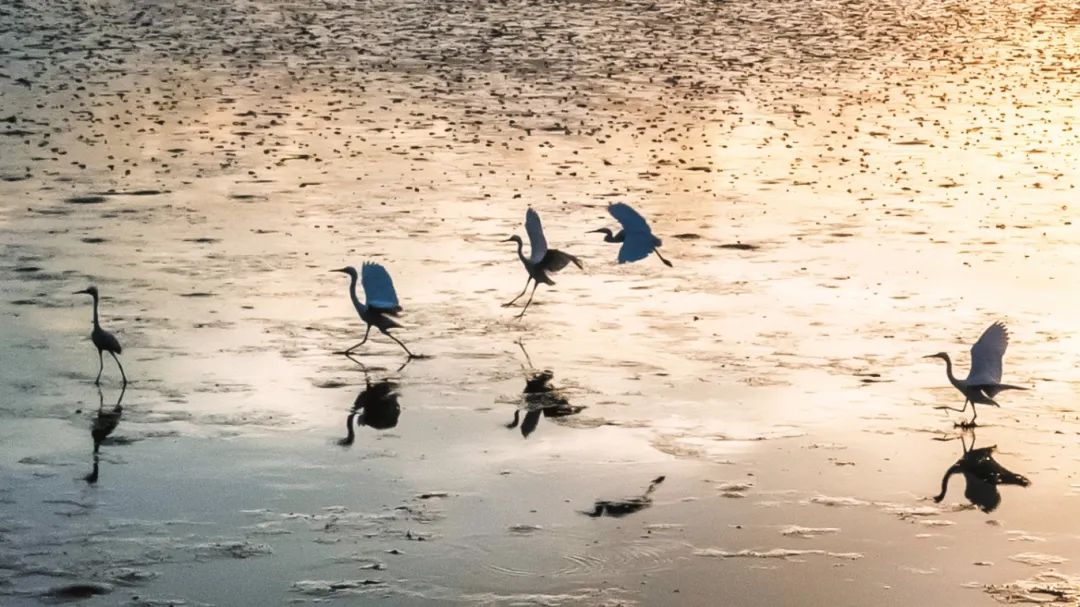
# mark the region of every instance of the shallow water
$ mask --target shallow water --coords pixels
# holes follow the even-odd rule
[[[0,7],[0,315],[0,598],[13,605],[85,599],[85,604],[257,604],[372,599],[391,604],[915,604],[1076,603],[1080,531],[1071,515],[1079,496],[1076,309],[1077,233],[1070,208],[1077,181],[1076,7],[1048,3],[684,2],[205,2],[14,2]],[[981,408],[974,447],[996,446],[995,461],[1032,484],[999,487],[1000,505],[986,513],[964,499],[964,475],[953,475],[942,503],[930,499],[964,450],[952,416],[933,407],[961,403],[931,352],[949,351],[966,373],[967,348],[998,318],[1011,328],[1004,380],[1032,390],[1001,395],[1002,409]],[[365,260],[387,265],[406,311],[399,337],[427,358],[406,362],[396,344],[376,334],[353,361],[334,353],[362,337],[339,267]],[[529,204],[543,216],[549,243],[585,260],[540,290],[523,321],[501,305],[520,290],[524,273],[509,242]],[[98,396],[87,296],[70,294],[92,283],[102,290],[102,324],[120,337],[129,378],[118,422],[94,457],[93,424],[121,395],[111,360]],[[674,268],[653,259],[619,267],[615,248],[585,231],[614,224],[603,207],[624,200],[646,214]],[[339,445],[353,403],[368,384],[397,381],[401,416],[390,428],[359,427],[352,445]],[[537,408],[521,391],[539,368],[578,413],[535,417],[531,431],[508,427],[517,409]],[[597,503],[641,505],[622,516],[593,516]]]

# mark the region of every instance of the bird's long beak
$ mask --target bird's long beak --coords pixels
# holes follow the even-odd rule
[[[510,242],[514,240],[512,237],[501,241],[499,242]]]
[[[603,229],[597,229],[588,231],[585,233],[602,233],[607,229],[601,228]]]
[[[330,272],[345,273],[346,273],[346,270],[344,268],[340,268],[338,269],[334,269],[330,270]]]
[[[89,294],[89,290],[88,289],[84,289],[79,291],[73,292],[73,294]]]
[[[938,354],[933,354],[929,355],[923,356],[923,358],[940,358],[940,355]]]

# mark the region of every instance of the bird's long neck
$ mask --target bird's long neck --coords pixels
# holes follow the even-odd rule
[[[366,310],[366,306],[360,301],[356,292],[357,280],[358,280],[356,275],[350,275],[350,283],[349,292],[353,303],[358,313],[362,313]]]
[[[98,310],[99,302],[99,298],[97,294],[93,294],[93,323],[95,327],[99,327],[99,315]]]
[[[941,491],[939,495],[935,496],[934,501],[939,502],[943,500],[947,492],[947,488],[949,479],[953,474],[961,472],[961,467],[959,464],[955,464],[948,469],[943,477],[941,484]]]
[[[610,229],[604,229],[605,236],[604,241],[610,243],[614,243],[619,242],[619,239],[614,235]]]
[[[528,264],[528,260],[523,253],[523,244],[522,240],[518,239],[516,240],[517,246],[517,253],[519,257],[523,264]]]
[[[357,413],[353,412],[348,415],[346,424],[347,428],[347,436],[344,440],[344,444],[351,444],[355,441],[354,426],[354,419]]]
[[[963,384],[954,376],[952,362],[950,357],[947,354],[943,357],[946,364],[946,368],[947,376],[949,380],[954,386],[958,388],[962,388]]]

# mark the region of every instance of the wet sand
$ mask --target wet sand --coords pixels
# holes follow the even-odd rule
[[[179,2],[132,7],[114,3],[11,3],[0,8],[0,418],[0,603],[16,605],[82,600],[89,605],[308,603],[622,605],[1074,604],[1080,598],[1077,457],[1077,228],[1072,222],[1077,160],[1077,15],[1068,5],[989,3],[511,2],[474,4],[396,1],[370,3]],[[1011,328],[1004,380],[1032,389],[1000,395],[1001,409],[981,407],[974,443],[1031,486],[999,486],[1000,504],[987,513],[965,499],[966,478],[956,473],[939,504],[942,477],[963,455],[956,415],[934,409],[963,402],[932,353],[947,350],[966,374],[968,348],[988,324],[1000,318]],[[341,275],[328,270],[368,259],[388,266],[405,309],[400,339],[427,358],[408,363],[392,341],[375,334],[354,361],[334,354],[363,336]],[[582,257],[586,270],[567,269],[541,290],[522,321],[501,305],[520,290],[524,273],[509,242],[529,205],[541,213],[550,245]],[[91,284],[100,287],[102,324],[121,339],[129,379],[119,418],[94,457],[93,426],[120,398],[119,374],[108,360],[99,397],[87,296],[70,294]],[[604,207],[625,200],[647,216],[674,268],[655,259],[619,266],[616,247],[585,231],[614,225]],[[393,427],[360,426],[351,445],[338,444],[360,391],[383,380],[396,381],[400,411]],[[508,423],[539,408],[523,392],[532,373],[544,369],[573,414],[533,416],[528,434]]]

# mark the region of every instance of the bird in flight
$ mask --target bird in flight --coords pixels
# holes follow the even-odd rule
[[[362,266],[362,279],[354,267],[349,266],[331,271],[345,273],[351,278],[349,293],[353,304],[359,316],[367,325],[363,340],[343,352],[347,355],[367,341],[372,325],[404,349],[410,359],[415,357],[404,344],[388,331],[402,326],[393,319],[399,315],[402,309],[399,303],[390,275],[382,265],[366,261]],[[365,304],[360,301],[356,292],[357,279],[361,280],[365,296]]]
[[[977,416],[976,403],[1000,407],[993,397],[1005,390],[1027,390],[1023,387],[1001,383],[1004,355],[1009,341],[1008,332],[1004,324],[1000,322],[996,322],[985,330],[980,338],[971,348],[971,366],[967,378],[961,380],[954,376],[951,359],[947,353],[941,352],[927,356],[927,358],[940,358],[945,361],[948,380],[965,396],[964,407],[959,409],[952,407],[942,406],[936,408],[961,412],[966,410],[968,402],[972,403],[973,416],[970,422],[960,423],[961,427],[974,427]]]
[[[91,335],[91,339],[99,354],[99,371],[94,383],[99,386],[103,368],[103,352],[107,351],[114,359],[121,373],[124,387],[127,383],[126,376],[117,355],[122,352],[122,348],[117,338],[112,334],[104,330],[99,323],[99,294],[96,286],[91,286],[85,289],[75,292],[75,294],[90,294],[93,298],[93,327]]]
[[[526,212],[525,226],[530,242],[530,254],[527,258],[523,252],[523,243],[521,237],[515,234],[502,242],[516,242],[518,256],[528,273],[525,287],[521,293],[503,306],[508,307],[518,300],[528,289],[531,280],[533,283],[533,289],[526,303],[516,318],[523,317],[535,294],[536,289],[540,283],[555,285],[554,281],[550,278],[549,273],[555,273],[572,263],[582,270],[582,263],[577,257],[555,249],[549,249],[543,231],[539,215],[530,207]]]
[[[653,234],[645,219],[631,207],[624,203],[608,204],[607,210],[621,225],[619,232],[613,234],[609,228],[602,228],[588,232],[605,234],[604,241],[611,243],[622,243],[618,256],[618,263],[634,262],[645,258],[653,252],[667,267],[672,267],[672,263],[663,257],[659,251],[662,241]]]

